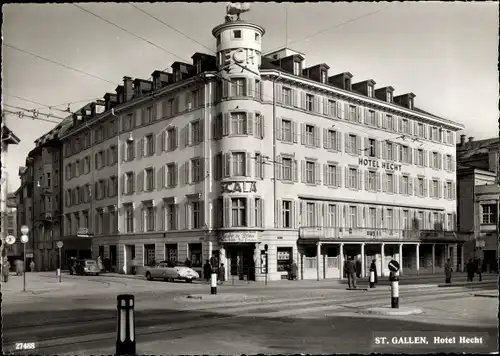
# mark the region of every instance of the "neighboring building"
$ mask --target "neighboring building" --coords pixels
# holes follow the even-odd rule
[[[20,167],[19,170],[18,175],[20,179],[20,186],[15,192],[17,208],[17,224],[16,235],[18,238],[15,245],[16,255],[23,255],[23,247],[20,238],[21,234],[20,230],[23,225],[26,225],[33,232],[33,199],[32,168],[33,167],[27,166],[25,167]],[[32,245],[28,244],[27,249],[27,253],[33,253]]]
[[[152,82],[124,77],[124,85],[116,88],[116,94],[106,93],[103,106],[100,102],[87,105],[74,115],[72,125],[61,137],[64,154],[64,258],[73,254],[109,258],[112,269],[129,274],[133,258],[139,266],[167,259],[183,262],[188,257],[200,271],[205,260],[212,258],[226,264],[228,275],[246,275],[251,279],[264,279],[265,249],[267,244],[269,279],[286,278],[285,266],[292,258],[298,265],[301,278],[337,278],[341,276],[345,256],[363,255],[364,272],[368,271],[370,259],[377,258],[380,271],[387,276],[387,262],[393,258],[400,260],[403,274],[442,270],[446,256],[452,258],[455,265],[461,263],[458,249],[462,242],[456,239],[455,134],[463,125],[430,114],[416,107],[413,93],[395,96],[393,87],[376,88],[373,80],[353,83],[350,72],[329,76],[326,63],[304,68],[305,55],[286,48],[266,56],[260,55],[264,28],[244,21],[233,21],[219,25],[212,30],[217,42],[217,56],[195,53],[192,64],[175,62],[170,73],[154,71]]]
[[[463,235],[470,235],[472,241],[464,247],[465,259],[476,257],[483,259],[486,264],[493,264],[498,258],[498,217],[500,194],[500,187],[498,179],[498,172],[499,168],[498,161],[500,145],[500,139],[498,138],[474,141],[472,136],[467,143],[465,135],[461,135],[461,139],[457,147],[458,169],[457,173],[458,189],[458,232]]]
[[[19,144],[20,140],[4,123],[4,118],[2,113],[1,132],[1,143],[0,152],[1,156],[0,161],[1,165],[0,180],[0,207],[1,217],[0,221],[1,233],[1,243],[0,247],[1,251],[0,256],[5,256],[12,251],[12,247],[5,248],[6,244],[4,243],[5,239],[12,231],[12,226],[15,226],[15,221],[12,217],[13,213],[12,200],[9,196],[8,191],[8,174],[6,168],[6,161],[8,150],[8,146],[14,144]]]

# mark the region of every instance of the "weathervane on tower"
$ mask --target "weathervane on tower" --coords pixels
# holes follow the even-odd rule
[[[230,22],[234,21],[232,16],[234,15],[238,16],[236,20],[240,20],[240,14],[246,12],[250,10],[250,4],[248,3],[244,3],[238,2],[236,3],[228,3],[226,9],[226,16],[225,18],[226,22]]]

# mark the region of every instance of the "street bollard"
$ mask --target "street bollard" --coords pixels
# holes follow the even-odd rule
[[[116,355],[136,355],[135,325],[134,316],[134,295],[123,294],[117,296],[117,327],[116,350]]]
[[[58,268],[56,274],[57,272],[57,276],[58,278],[60,284],[61,282],[61,269]]]
[[[375,271],[370,271],[369,284],[370,282],[370,288],[374,288],[375,286]]]
[[[397,275],[396,274],[391,272],[390,280],[391,282],[391,308],[399,308],[399,279]]]
[[[216,295],[217,293],[217,275],[214,271],[211,275],[211,295]]]

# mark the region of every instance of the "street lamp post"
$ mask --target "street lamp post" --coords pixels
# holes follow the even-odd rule
[[[59,267],[57,271],[58,275],[59,283],[61,283],[61,276],[62,272],[61,267],[61,250],[63,246],[63,242],[62,241],[58,241],[57,243],[59,258],[59,264],[58,262]]]
[[[24,260],[23,279],[23,292],[27,291],[26,290],[26,267],[27,269],[26,262],[26,245],[29,240],[28,235],[29,230],[28,226],[24,225],[21,228],[21,234],[22,232],[21,241],[23,243],[24,255]]]

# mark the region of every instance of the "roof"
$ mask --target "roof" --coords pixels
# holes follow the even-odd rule
[[[9,144],[17,144],[21,141],[20,140],[5,124],[3,127],[2,140],[2,144],[4,143],[8,145]]]
[[[457,145],[457,152],[466,151],[475,151],[475,153],[485,153],[489,152],[493,148],[500,148],[500,140],[499,136],[494,138],[484,139],[471,142],[465,142],[464,145]]]

